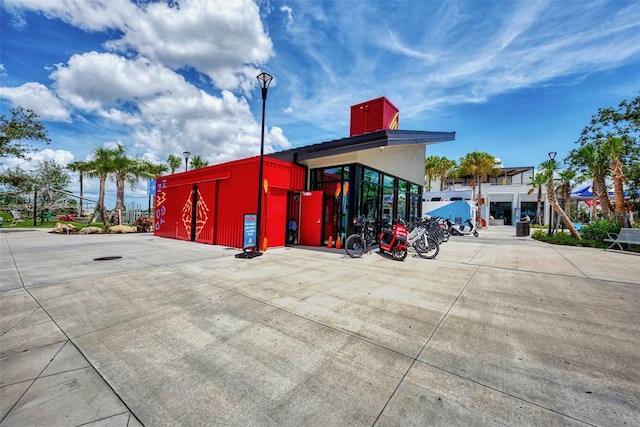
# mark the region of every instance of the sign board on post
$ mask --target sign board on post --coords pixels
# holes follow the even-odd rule
[[[252,258],[263,254],[258,250],[257,235],[257,214],[244,214],[243,225],[243,253],[236,254],[236,258]],[[253,249],[249,251],[248,249]]]
[[[243,224],[243,249],[253,248],[257,247],[256,239],[257,239],[256,233],[257,219],[257,214],[245,214]]]
[[[150,196],[155,196],[156,192],[156,181],[152,179],[149,179],[148,182],[147,190],[147,194]]]

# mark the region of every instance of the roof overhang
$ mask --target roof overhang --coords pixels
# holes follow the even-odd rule
[[[291,149],[269,154],[269,156],[275,158],[295,163],[306,160],[329,156],[349,153],[364,150],[389,146],[412,145],[427,145],[455,140],[455,132],[409,131],[411,130],[383,130],[379,131],[315,144]]]

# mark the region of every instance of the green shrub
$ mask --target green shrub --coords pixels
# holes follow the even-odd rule
[[[533,239],[541,241],[548,241],[548,237],[547,231],[545,231],[541,229],[536,229],[538,230],[534,230],[531,236]]]
[[[616,220],[599,219],[591,222],[588,226],[583,228],[581,232],[581,235],[584,239],[591,240],[602,243],[605,238],[607,238],[607,233],[619,233],[620,229],[620,223]]]
[[[565,232],[557,232],[550,236],[548,235],[548,231],[539,229],[533,232],[531,237],[536,240],[553,244],[572,246],[597,247],[602,247],[602,244],[596,241],[588,239],[578,239]]]

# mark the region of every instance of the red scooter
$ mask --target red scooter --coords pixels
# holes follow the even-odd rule
[[[408,236],[406,225],[400,220],[395,222],[392,229],[382,229],[380,237],[380,244],[379,248],[381,253],[390,252],[394,260],[401,261],[405,259],[408,253],[407,234]]]

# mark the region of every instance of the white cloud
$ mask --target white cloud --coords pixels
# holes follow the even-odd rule
[[[280,6],[280,11],[284,13],[285,15],[285,26],[286,26],[288,30],[294,22],[293,13],[293,9],[289,6]]]
[[[38,0],[4,0],[4,5],[10,13],[14,15],[16,25],[25,24],[22,14],[23,9],[41,13],[50,18],[58,18],[79,28],[92,31],[114,28],[121,28],[124,18],[135,19],[137,7],[128,0],[48,0],[44,1]]]
[[[48,161],[52,161],[64,167],[74,159],[74,155],[70,152],[66,150],[60,150],[44,149],[30,153],[29,153],[27,158],[9,157],[3,160],[2,169],[4,170],[19,167],[24,170],[29,171],[33,170],[39,162]]]
[[[162,2],[146,4],[144,8],[139,10],[134,19],[127,19],[122,38],[109,41],[105,46],[116,51],[128,51],[132,49],[144,56],[175,69],[191,67],[209,76],[217,88],[232,90],[241,89],[247,95],[255,84],[255,77],[259,72],[254,64],[264,64],[273,54],[273,45],[263,27],[258,8],[253,1],[248,0],[226,1],[228,0],[208,1],[185,0],[181,2],[179,7],[171,7]]]
[[[258,7],[254,1],[248,0],[181,0],[178,6],[160,2],[140,3],[140,7],[128,0],[49,0],[45,1],[29,0],[5,0],[5,6],[17,20],[25,20],[20,14],[25,10],[39,12],[50,18],[59,18],[72,25],[88,31],[96,31],[110,29],[118,30],[122,34],[120,38],[107,41],[105,47],[111,50],[128,54],[133,52],[174,69],[192,68],[208,76],[218,89],[242,90],[247,96],[255,85],[255,77],[259,72],[257,66],[266,63],[274,54],[273,45],[262,24]]]
[[[51,76],[58,94],[70,104],[79,109],[96,113],[109,122],[127,125],[133,129],[134,146],[127,148],[145,152],[150,152],[164,159],[170,154],[188,150],[201,156],[212,164],[257,154],[259,150],[259,127],[245,99],[239,98],[230,91],[222,90],[222,97],[215,97],[187,82],[182,76],[167,68],[145,58],[130,59],[110,53],[92,52],[80,55],[75,55],[65,64],[59,64]],[[281,131],[273,129],[271,138],[274,147],[286,147],[290,144]]]
[[[158,63],[152,62],[145,58],[129,59],[110,53],[89,52],[84,54],[72,56],[67,64],[58,64],[56,69],[51,76],[58,95],[77,108],[88,111],[100,111],[107,107],[144,99],[183,88],[187,85],[183,77]]]
[[[30,82],[17,87],[0,87],[0,97],[11,100],[13,106],[21,106],[35,112],[41,119],[54,121],[71,122],[70,114],[57,97],[45,86],[39,83]]]

